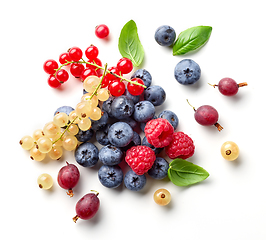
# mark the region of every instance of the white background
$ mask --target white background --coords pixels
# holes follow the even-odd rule
[[[6,239],[74,239],[162,239],[233,240],[266,239],[265,218],[266,214],[265,175],[266,164],[264,151],[265,141],[265,15],[263,1],[256,0],[252,1],[158,1],[83,1],[57,0],[35,1],[28,0],[2,1],[0,18],[1,26],[1,53],[0,57],[1,79],[1,182],[1,216],[0,220],[1,234]],[[79,185],[74,189],[75,196],[70,199],[58,185],[56,179],[59,170],[66,162],[75,163],[73,152],[65,153],[62,161],[51,161],[35,162],[29,159],[29,152],[22,149],[18,143],[21,137],[32,133],[36,129],[41,128],[52,119],[54,111],[62,105],[76,106],[82,94],[82,85],[79,80],[71,78],[60,91],[52,89],[47,85],[47,75],[42,68],[44,61],[50,58],[58,59],[58,55],[74,45],[84,50],[91,44],[96,45],[100,50],[99,58],[110,67],[116,64],[121,57],[117,45],[120,32],[124,24],[132,19],[136,22],[140,39],[145,51],[145,60],[141,66],[149,71],[153,78],[153,84],[163,86],[167,95],[166,103],[156,109],[158,113],[165,109],[173,110],[181,120],[177,131],[183,131],[194,140],[196,151],[190,161],[203,167],[210,173],[210,177],[202,183],[188,187],[177,187],[168,180],[156,181],[147,176],[147,184],[141,192],[132,192],[123,186],[116,189],[107,189],[98,182],[97,171],[100,165],[90,169],[79,166],[81,177]],[[214,27],[210,39],[204,47],[195,53],[182,56],[172,56],[171,48],[160,47],[154,40],[154,33],[157,27],[166,24],[172,26],[177,34],[190,27],[201,25],[208,25]],[[88,221],[78,220],[76,224],[71,220],[75,215],[75,202],[92,189],[98,190],[101,203],[100,210],[94,218]],[[200,65],[202,72],[201,80],[195,86],[181,86],[174,78],[174,67],[183,58],[191,58]],[[225,129],[219,133],[215,127],[204,127],[197,124],[193,116],[193,109],[187,104],[186,99],[196,108],[204,104],[209,104],[216,108],[220,115],[219,122]],[[207,83],[216,84],[222,77],[232,77],[238,82],[248,82],[248,86],[240,89],[236,97],[225,97]],[[228,162],[221,157],[220,146],[227,140],[235,141],[240,149],[239,159],[234,162]],[[173,199],[169,206],[163,207],[156,205],[153,200],[153,193],[159,188],[167,188],[171,193]],[[39,189],[36,181],[38,176],[46,171],[54,178],[54,186],[50,192]],[[110,29],[110,39],[106,41],[96,38],[94,31],[95,26],[102,23],[107,24]]]

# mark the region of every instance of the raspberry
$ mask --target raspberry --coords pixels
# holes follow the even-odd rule
[[[158,119],[153,119],[148,122],[147,123],[144,130],[147,141],[155,147],[158,148],[162,148],[168,145],[169,145],[172,140],[172,136],[174,132],[174,128],[173,127],[169,122],[168,120],[161,118],[156,118]]]
[[[192,139],[187,135],[182,132],[175,132],[173,135],[173,139],[170,144],[166,147],[165,146],[165,151],[169,158],[173,159],[176,158],[186,159],[190,157],[194,154],[195,147]]]
[[[153,150],[150,148],[146,146],[142,146],[140,145],[138,146],[134,146],[127,150],[125,160],[134,172],[139,175],[142,175],[149,170],[152,166],[156,158],[156,156]]]

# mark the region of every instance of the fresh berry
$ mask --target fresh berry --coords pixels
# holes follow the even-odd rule
[[[218,85],[211,85],[214,87],[218,86],[218,91],[219,89],[220,93],[226,96],[233,96],[237,94],[239,89],[239,87],[247,86],[247,83],[245,82],[237,84],[237,83],[234,79],[230,78],[226,77],[228,78],[224,78],[219,81]]]
[[[62,64],[66,64],[64,63],[72,61],[71,60],[71,59],[68,52],[60,54],[59,58],[59,62]],[[69,65],[68,63],[67,65]]]
[[[145,86],[148,87],[151,85],[152,81],[152,77],[151,75],[147,70],[143,69],[139,69],[137,70],[132,74],[131,79],[135,78],[139,78],[143,80]]]
[[[61,86],[61,84],[56,78],[53,74],[51,74],[48,79],[48,85],[53,88],[57,88]]]
[[[97,47],[93,45],[91,45],[85,50],[85,54],[88,59],[94,59],[98,57],[99,51]]]
[[[135,104],[135,110],[133,114],[134,119],[138,122],[147,122],[152,119],[154,118],[155,112],[155,108],[153,104],[151,102],[147,101],[141,101]]]
[[[57,71],[55,70],[58,69],[58,64],[55,60],[51,59],[48,60],[44,62],[46,63],[43,64],[43,68],[46,73],[49,74],[53,74]]]
[[[201,70],[198,64],[194,61],[190,59],[183,59],[177,64],[174,70],[174,75],[176,80],[181,84],[186,85],[190,85],[196,83],[200,78],[201,74]]]
[[[108,132],[111,125],[112,124],[108,124],[103,128],[101,129],[96,131],[95,135],[97,142],[104,146],[108,145],[109,144],[110,144],[108,137]]]
[[[78,164],[79,164],[84,167],[93,167],[98,161],[98,157],[99,151],[97,147],[92,143],[88,142],[86,142],[81,144],[76,148],[75,153],[75,158]]]
[[[93,194],[95,193],[89,193],[82,197],[77,203],[75,208],[76,212],[76,216],[73,219],[74,222],[76,223],[76,222],[79,218],[85,220],[92,219],[90,218],[94,217],[98,210],[100,205],[100,202],[98,196],[99,193]]]
[[[97,37],[103,39],[101,38],[106,38],[109,34],[109,29],[105,24],[101,24],[97,26],[96,25],[95,32],[95,33]]]
[[[117,74],[115,75],[120,75],[120,73],[118,69],[116,68],[118,67],[113,67],[115,66],[108,68],[108,71],[110,71],[110,73],[108,73],[105,75],[108,80],[110,81],[115,80],[119,80],[120,82],[120,79],[116,78],[118,77],[114,75]]]
[[[133,137],[134,134],[132,129],[127,123],[123,122],[116,122],[112,124],[109,129],[108,136],[109,142],[113,145],[117,147],[124,147],[126,146],[132,141]]]
[[[117,68],[120,73],[121,71],[121,74],[126,74],[130,73],[133,69],[133,64],[131,60],[127,58],[122,58],[118,61],[117,66]]]
[[[75,136],[79,142],[87,142],[92,139],[92,138],[94,135],[94,131],[91,129],[84,131],[83,130],[79,130],[79,131]]]
[[[117,118],[118,119],[124,119],[129,117],[133,114],[134,110],[134,104],[132,100],[128,98],[124,95],[117,97],[113,100],[111,107],[111,109],[113,117]]]
[[[171,200],[171,195],[169,191],[165,189],[158,189],[154,194],[153,198],[154,198],[155,203],[156,203],[161,206],[165,206],[169,204]]]
[[[169,164],[164,158],[160,157],[156,157],[155,161],[151,169],[147,171],[149,172],[148,173],[152,178],[157,179],[163,179],[167,176],[169,165]]]
[[[88,59],[88,62],[91,63],[98,65],[96,66],[94,66],[90,64],[86,64],[86,68],[90,68],[93,69],[98,73],[101,69],[100,70],[97,66],[103,67],[102,66],[102,63],[100,59],[99,58],[95,58],[93,59]]]
[[[176,37],[176,33],[174,29],[171,27],[167,25],[163,25],[158,28],[157,29],[155,32],[155,36],[154,36],[157,43],[162,46],[171,46],[174,42]]]
[[[80,78],[81,78],[82,81],[84,81],[87,77],[92,75],[97,76],[97,74],[95,70],[91,68],[85,68],[81,74]]]
[[[158,106],[163,104],[166,98],[166,94],[164,90],[161,86],[155,85],[153,85],[145,89],[144,94],[144,99],[151,102],[154,106]]]
[[[73,47],[69,50],[68,54],[69,52],[69,57],[74,61],[76,62],[80,60],[81,59],[83,54],[81,49],[77,47]]]
[[[124,82],[119,79],[114,79],[116,80],[112,80],[109,84],[108,89],[110,91],[111,95],[112,95],[116,97],[121,96],[125,91],[125,87],[126,89]]]
[[[142,175],[148,171],[152,166],[156,158],[154,151],[148,147],[146,146],[134,146],[127,150],[125,160],[134,172],[139,175]]]
[[[139,134],[135,131],[133,131],[133,137],[131,142],[126,146],[121,148],[122,151],[125,152],[132,147],[135,146],[141,145],[141,138]]]
[[[140,95],[144,91],[144,87],[141,86],[133,83],[128,83],[127,86],[128,91],[131,95],[136,96]],[[140,84],[144,85],[143,79],[142,81],[140,78],[134,78],[132,79],[131,80],[131,81],[136,82]]]
[[[161,112],[158,116],[158,118],[163,118],[169,121],[174,128],[174,130],[176,130],[179,123],[179,120],[176,114],[173,112],[169,110],[165,110]]]
[[[239,149],[238,145],[234,142],[230,141],[227,141],[223,143],[221,147],[221,153],[224,159],[228,160],[229,161],[233,161],[237,159],[239,155]]]
[[[192,139],[187,135],[182,132],[174,132],[173,134],[173,138],[171,142],[168,146],[165,147],[165,151],[168,157],[172,159],[179,158],[186,159],[190,157],[194,154],[195,147]]]
[[[122,119],[120,119],[121,122],[125,122],[125,123],[129,124],[132,129],[136,128],[138,125],[138,124],[133,118],[129,117]]]
[[[217,122],[219,117],[218,111],[213,107],[209,105],[204,105],[200,107],[196,110],[192,105],[194,112],[195,110],[194,116],[195,120],[201,125],[205,126],[209,126],[213,125],[220,131],[224,128]],[[191,106],[189,102],[188,102],[190,106]]]
[[[146,176],[144,175],[137,175],[131,168],[125,175],[124,179],[124,183],[126,188],[132,191],[139,191],[144,188],[144,187],[146,184]]]
[[[146,123],[145,130],[144,130],[146,138],[147,138],[148,142],[157,148],[162,148],[169,145],[172,140],[173,136],[174,130],[173,126],[165,119],[159,118],[155,119],[153,119]]]
[[[61,168],[58,174],[58,176],[57,178],[59,186],[63,188],[68,190],[68,192],[67,194],[71,197],[73,197],[73,193],[72,189],[76,186],[79,180],[80,176],[80,174],[78,168],[73,164],[71,164],[67,163],[67,165]]]
[[[103,101],[102,110],[108,113],[109,117],[113,117],[112,112],[111,106],[115,98],[114,96],[110,96],[104,103]]]
[[[101,148],[99,152],[99,160],[105,165],[116,165],[120,163],[123,159],[123,152],[120,150],[121,149],[110,144],[108,144],[108,145]]]
[[[85,68],[83,64],[77,63],[72,63],[70,66],[70,72],[73,76],[78,78],[81,77],[82,74]]]
[[[66,82],[69,78],[69,76],[68,72],[64,69],[61,69],[57,71],[55,76],[57,80],[61,83],[62,83]]]
[[[99,170],[98,173],[98,178],[102,185],[108,188],[115,188],[119,186],[123,181],[123,172],[120,166],[118,165],[114,165],[110,166],[106,165],[102,165]]]
[[[140,100],[140,95],[135,96],[130,93],[126,87],[124,94],[126,97],[132,100],[134,104],[138,103]]]
[[[95,131],[102,129],[106,126],[109,118],[108,113],[104,111],[102,111],[102,115],[100,119],[96,121],[92,121],[91,125],[91,129]]]

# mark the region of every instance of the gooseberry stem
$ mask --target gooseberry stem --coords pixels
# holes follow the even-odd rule
[[[188,103],[193,109],[195,111],[196,111],[195,107],[190,104],[188,100],[189,99],[186,99]]]
[[[248,85],[247,82],[242,82],[244,83],[239,83],[238,86],[239,87],[247,86]]]

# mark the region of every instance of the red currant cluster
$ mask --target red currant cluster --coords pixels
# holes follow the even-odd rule
[[[43,66],[44,71],[50,75],[48,79],[48,84],[53,88],[58,88],[69,79],[69,74],[67,70],[62,67],[66,66],[70,66],[69,70],[72,75],[77,78],[80,78],[82,82],[88,77],[93,75],[102,78],[101,87],[106,88],[107,87],[110,92],[113,96],[121,96],[125,92],[126,86],[125,81],[128,82],[127,87],[129,92],[133,95],[140,95],[143,91],[145,86],[143,81],[141,79],[137,78],[130,80],[124,78],[123,75],[130,73],[133,69],[133,65],[131,60],[127,58],[122,58],[118,61],[116,66],[111,67],[106,70],[106,73],[103,77],[103,70],[104,68],[101,61],[98,57],[99,51],[97,47],[91,44],[85,51],[84,53],[87,58],[87,62],[82,58],[83,54],[82,50],[78,47],[74,47],[70,48],[67,52],[63,53],[59,56],[59,62],[61,63],[61,67],[55,60],[52,59],[46,60]]]

